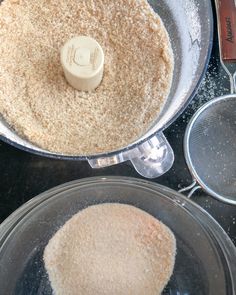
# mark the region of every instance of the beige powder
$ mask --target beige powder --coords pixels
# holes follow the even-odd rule
[[[61,228],[49,242],[44,251],[44,261],[51,283],[56,295],[135,295],[156,295],[160,294],[170,278],[174,267],[176,248],[176,242],[173,234],[166,226],[147,213],[139,209],[132,206],[120,204],[104,204],[89,207],[75,215]]]
[[[40,147],[50,151],[73,155],[80,155],[92,154],[114,150],[126,146],[136,140],[147,131],[152,123],[157,117],[168,95],[172,80],[173,66],[173,57],[168,35],[161,20],[153,11],[146,0],[39,0],[4,0],[0,6],[0,112],[8,123],[23,137]],[[68,39],[79,35],[86,35],[95,38],[101,45],[105,54],[105,71],[102,83],[95,91],[88,93],[75,90],[66,82],[60,62],[60,49]]]

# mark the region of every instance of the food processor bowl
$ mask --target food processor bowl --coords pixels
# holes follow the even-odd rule
[[[173,276],[162,294],[169,295],[187,294],[196,295],[235,295],[236,285],[236,249],[227,235],[211,216],[195,203],[174,191],[159,185],[143,180],[120,177],[109,177],[107,178],[93,178],[80,180],[62,185],[42,194],[25,204],[0,225],[0,278],[1,294],[14,295],[12,294],[22,295],[39,294],[50,295],[52,292],[43,261],[43,251],[49,240],[66,221],[79,211],[91,205],[105,203],[122,203],[135,206],[149,213],[167,225],[173,232],[177,241],[177,256]]]
[[[147,133],[136,141],[121,149],[104,154],[88,155],[70,155],[53,153],[46,150],[41,149],[24,139],[19,137],[2,118],[0,121],[0,135],[3,140],[19,148],[44,156],[61,159],[76,160],[87,160],[92,168],[97,168],[104,167],[116,164],[129,160],[132,162],[136,170],[142,175],[149,178],[157,177],[161,175],[171,168],[174,160],[174,155],[171,148],[162,132],[169,125],[177,118],[188,104],[195,93],[206,70],[210,55],[212,46],[213,32],[213,20],[211,2],[210,0],[181,0],[177,1],[169,0],[149,0],[149,3],[162,19],[169,34],[173,50],[175,63],[173,79],[171,90],[168,98],[160,114]]]

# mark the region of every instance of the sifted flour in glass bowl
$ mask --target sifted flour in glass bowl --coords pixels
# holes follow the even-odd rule
[[[39,147],[54,152],[71,155],[85,155],[111,151],[127,146],[146,133],[152,123],[157,117],[167,98],[171,86],[173,70],[173,56],[168,34],[160,18],[152,9],[146,0],[119,0],[115,1],[101,0],[73,0],[69,1],[61,0],[43,1],[27,0],[4,0],[0,6],[0,112],[4,118],[17,133]],[[91,36],[101,44],[105,54],[105,68],[103,80],[99,87],[93,92],[81,92],[73,88],[66,82],[60,62],[60,49],[66,41],[78,35]]]
[[[146,295],[161,294],[165,286],[168,282],[173,272],[176,252],[176,241],[174,235],[168,227],[144,211],[133,206],[122,204],[107,203],[98,205],[91,206],[77,213],[62,226],[51,239],[46,247],[44,251],[44,263],[55,295],[112,295],[116,294],[123,295]]]

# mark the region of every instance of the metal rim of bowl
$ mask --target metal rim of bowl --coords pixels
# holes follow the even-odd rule
[[[194,167],[193,163],[191,159],[191,154],[189,148],[189,144],[191,131],[194,124],[200,115],[213,104],[221,101],[229,99],[233,97],[236,99],[236,95],[231,94],[227,95],[226,95],[215,98],[204,104],[194,115],[191,119],[187,127],[184,138],[184,153],[186,162],[190,172],[194,180],[196,180],[199,185],[200,185],[202,189],[216,199],[225,203],[232,205],[236,205],[236,200],[232,200],[231,198],[217,193],[213,190],[203,181]]]
[[[81,160],[96,159],[102,157],[111,157],[123,152],[128,151],[134,149],[138,146],[151,139],[155,135],[153,134],[142,140],[136,143],[130,145],[125,148],[122,148],[115,151],[110,152],[103,154],[92,155],[82,156],[69,156],[61,154],[61,155],[55,153],[51,153],[46,151],[40,151],[24,146],[13,141],[0,134],[0,139],[5,142],[21,150],[29,152],[40,156],[44,156],[50,158],[65,160]],[[191,101],[195,95],[207,70],[208,65],[210,58],[212,50],[213,42],[213,34],[214,30],[213,21],[213,14],[212,5],[210,0],[208,0],[209,6],[208,10],[209,20],[209,25],[210,29],[209,31],[210,35],[208,47],[204,65],[202,69],[202,74],[201,74],[197,83],[192,93],[189,97],[187,101],[183,104],[179,110],[172,118],[163,128],[163,131],[172,124],[183,112]],[[157,130],[155,134],[161,131],[162,130]]]
[[[158,191],[163,197],[168,198],[175,202],[177,206],[181,206],[183,210],[187,211],[189,215],[195,219],[217,243],[222,251],[229,273],[232,284],[232,291],[236,290],[236,278],[234,275],[236,272],[236,249],[233,243],[223,229],[210,214],[198,205],[183,195],[167,187],[145,180],[128,177],[109,176],[107,177],[94,177],[77,180],[57,186],[41,194],[32,199],[23,205],[5,220],[0,226],[0,252],[2,247],[2,246],[17,224],[36,208],[51,198],[55,197],[57,194],[67,190],[91,185],[95,185],[99,183],[110,184],[120,184],[138,187],[156,192]]]

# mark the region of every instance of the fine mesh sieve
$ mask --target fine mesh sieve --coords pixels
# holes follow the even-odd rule
[[[234,39],[236,35],[236,28],[234,25],[236,22],[236,4],[234,0],[215,0],[218,20],[218,27],[221,63],[230,78],[231,94],[214,99],[207,103],[194,115],[187,128],[184,143],[185,156],[188,167],[194,178],[194,183],[187,188],[181,190],[180,192],[191,190],[189,198],[195,190],[202,188],[208,193],[214,197],[227,203],[236,205],[236,93],[236,44]]]
[[[186,160],[191,173],[201,187],[211,195],[225,202],[236,205],[236,97],[230,95],[217,98],[204,105],[195,115],[188,126],[185,137],[184,147]],[[194,186],[194,190],[198,188],[198,186]]]

